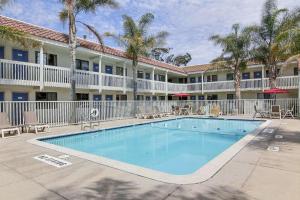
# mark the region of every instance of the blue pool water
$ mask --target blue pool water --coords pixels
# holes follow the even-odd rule
[[[45,142],[104,157],[167,173],[175,175],[186,175],[194,172],[209,161],[221,153],[248,133],[258,127],[263,122],[257,121],[228,120],[189,118],[182,118],[184,119],[171,120],[141,125],[131,126],[73,135],[44,139],[40,139]]]

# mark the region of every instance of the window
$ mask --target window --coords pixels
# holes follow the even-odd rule
[[[244,72],[246,73],[242,73],[242,79],[250,79],[250,72]]]
[[[190,83],[196,83],[196,78],[194,77],[190,77]]]
[[[137,78],[139,78],[143,79],[144,75],[142,71],[137,71]]]
[[[105,73],[108,74],[113,74],[113,67],[108,65],[106,65],[105,68]]]
[[[165,96],[159,96],[159,100],[161,101],[165,100]]]
[[[198,82],[201,83],[202,81],[202,76],[198,77]]]
[[[235,99],[235,95],[233,94],[227,94],[227,98],[228,100],[232,100]]]
[[[196,100],[196,96],[190,96],[190,100]]]
[[[296,66],[294,69],[294,75],[297,76],[298,74],[298,68]]]
[[[102,100],[102,96],[100,95],[93,95],[93,101],[101,101]]]
[[[231,81],[229,80],[234,80],[234,78],[233,73],[227,73],[226,78],[226,80]]]
[[[187,81],[187,79],[185,78],[180,78],[178,79],[179,83],[186,83]]]
[[[145,73],[145,79],[150,80],[151,78],[151,74],[149,73]]]
[[[4,47],[2,46],[0,46],[0,59],[4,59]]]
[[[266,77],[269,77],[269,70],[266,70]],[[280,72],[280,69],[277,69],[276,72],[278,76]]]
[[[218,100],[218,95],[214,94],[213,95],[209,95],[207,96],[207,100]]]
[[[154,80],[157,81],[158,79],[158,75],[156,74],[154,74]]]
[[[116,100],[119,101],[126,101],[127,99],[127,95],[116,95]]]
[[[212,75],[212,82],[214,82],[218,81],[218,76],[216,75]]]
[[[207,82],[211,82],[211,76],[209,74],[207,77]]]
[[[55,92],[36,92],[36,101],[57,101],[57,93]]]
[[[83,93],[76,93],[76,100],[79,101],[88,101],[89,99],[89,94]]]
[[[121,67],[116,67],[116,75],[123,76],[124,69]]]
[[[81,70],[83,70],[88,71],[89,69],[89,62],[84,60],[76,59],[76,69]]]
[[[156,96],[152,96],[152,100],[155,101],[157,100],[157,97]]]
[[[165,82],[165,76],[163,75],[159,75],[159,81],[164,82]]]
[[[56,66],[57,66],[57,55],[53,54],[44,53],[43,58],[44,60],[43,61],[45,65]],[[35,61],[36,63],[40,63],[40,52],[36,51],[35,54]]]
[[[200,95],[199,97],[198,95],[198,100],[205,100],[205,96],[204,95]]]
[[[139,101],[143,101],[144,100],[144,96],[142,95],[137,95],[137,100]]]
[[[257,71],[255,72],[254,73],[254,79],[258,79],[262,78],[262,72],[261,71]]]

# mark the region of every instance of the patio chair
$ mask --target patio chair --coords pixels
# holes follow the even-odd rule
[[[215,104],[213,104],[211,110],[210,115],[211,113],[211,116],[215,117],[219,117],[221,114],[221,110],[219,105]]]
[[[171,113],[161,112],[157,106],[154,107],[154,112],[158,115],[160,116],[158,117],[165,117],[169,114]]]
[[[30,130],[32,127],[37,135],[38,131],[45,132],[46,127],[48,129],[49,129],[49,125],[47,124],[43,124],[38,122],[36,115],[36,113],[32,111],[26,111],[28,112],[24,112],[24,122],[26,127],[26,131],[28,134]]]
[[[294,119],[294,115],[293,114],[294,110],[294,106],[292,106],[292,108],[285,111],[285,112],[282,118],[284,119],[286,117],[290,117]]]
[[[206,114],[206,110],[205,106],[199,106],[201,107],[197,110],[195,114],[198,115],[205,115]]]
[[[271,109],[270,118],[272,118],[274,116],[278,116],[280,120],[281,118],[282,112],[280,108],[280,105],[272,105]]]
[[[253,114],[253,118],[256,118],[256,115],[259,114],[261,118],[265,118],[269,116],[271,114],[269,112],[265,111],[264,111],[257,109],[257,105],[254,105],[254,112],[256,113]]]
[[[1,137],[4,138],[5,134],[5,132],[17,132],[18,135],[20,135],[20,132],[19,127],[15,126],[12,126],[9,121],[7,113],[1,112],[0,113],[0,123]]]
[[[175,113],[174,111],[175,115],[180,115],[181,114],[180,107],[179,106],[175,106]]]

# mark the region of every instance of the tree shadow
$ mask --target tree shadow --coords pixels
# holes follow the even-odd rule
[[[211,187],[203,192],[199,192],[193,195],[185,196],[188,194],[176,195],[174,196],[176,200],[248,200],[253,199],[253,198],[246,194],[244,192],[231,187],[225,186],[219,186],[217,187]]]

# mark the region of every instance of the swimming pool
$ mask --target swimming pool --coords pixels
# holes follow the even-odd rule
[[[149,177],[147,174],[159,173],[156,175],[186,176],[196,173],[199,169],[204,168],[207,164],[243,138],[249,133],[257,129],[264,121],[233,120],[198,118],[181,118],[171,120],[121,127],[77,134],[73,134],[53,137],[41,138],[36,141],[48,144],[47,147],[58,149],[56,147],[66,153],[80,155],[91,160],[100,159],[100,163],[137,174]],[[72,150],[67,152],[63,150]]]

